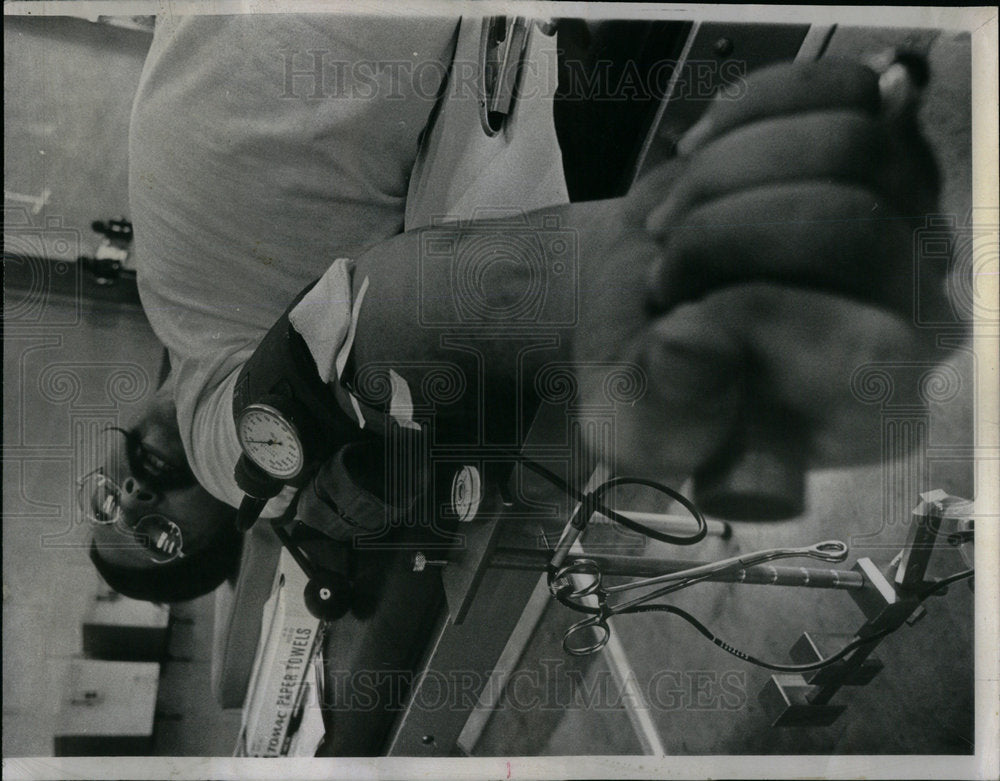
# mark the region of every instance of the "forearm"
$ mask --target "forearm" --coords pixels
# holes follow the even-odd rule
[[[621,231],[618,200],[554,206],[514,218],[427,228],[393,237],[357,258],[352,283],[355,298],[366,284],[352,351],[353,384],[362,401],[372,401],[388,367],[407,382],[414,406],[434,403],[435,384],[428,376],[437,371],[465,386],[464,399],[451,399],[454,414],[470,415],[473,403],[493,410],[498,403],[510,411],[525,401],[521,390],[530,392],[537,370],[549,362],[569,362],[581,311],[599,278],[602,246]]]

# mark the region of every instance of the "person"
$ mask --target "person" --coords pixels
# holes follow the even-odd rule
[[[172,383],[168,377],[127,428],[110,428],[105,431],[106,456],[100,468],[80,481],[81,508],[91,528],[90,559],[107,585],[126,597],[160,603],[187,601],[210,592],[237,573],[242,541],[233,524],[233,509],[208,494],[196,481],[187,464],[176,423]],[[178,530],[176,540],[170,532]]]
[[[170,352],[178,433],[191,471],[213,500],[236,507],[243,496],[232,476],[241,451],[233,420],[233,392],[241,370],[273,323],[288,313],[343,415],[363,427],[367,402],[354,380],[369,366],[393,366],[399,379],[389,406],[411,410],[421,405],[427,362],[453,362],[471,389],[491,366],[484,408],[470,391],[455,420],[506,418],[543,364],[573,363],[585,402],[604,386],[593,370],[615,361],[640,368],[646,395],[616,411],[618,464],[676,483],[724,448],[750,403],[787,412],[815,465],[850,462],[879,447],[870,427],[879,414],[851,395],[850,371],[868,361],[905,360],[928,351],[927,335],[912,326],[910,232],[934,206],[937,184],[935,164],[913,120],[888,123],[881,114],[877,74],[854,62],[826,62],[778,66],[748,77],[742,100],[717,100],[679,146],[680,155],[653,170],[621,199],[567,204],[549,99],[522,86],[520,146],[473,173],[461,191],[417,207],[427,177],[453,178],[471,164],[443,139],[431,173],[426,154],[446,113],[436,109],[461,48],[462,24],[452,17],[250,16],[160,17],[134,106],[130,134],[130,193],[140,292],[153,329]],[[475,282],[491,310],[504,313],[521,300],[537,269],[517,255],[518,242],[535,246],[555,226],[570,238],[575,266],[572,289],[548,288],[550,300],[571,302],[574,316],[554,320],[555,346],[515,361],[519,342],[501,338],[507,324],[501,316],[473,353],[442,349],[442,335],[468,335],[454,309],[453,265],[427,263],[427,248],[444,239],[453,262],[485,236],[503,236],[509,262],[483,266]],[[553,33],[533,27],[528,58],[557,46]],[[482,218],[476,208],[517,206],[516,215]],[[351,534],[332,518],[331,533]],[[317,285],[290,309],[304,287]]]
[[[574,367],[582,405],[603,400],[609,365],[636,368],[642,393],[615,407],[616,449],[605,455],[619,467],[676,485],[726,445],[749,409],[780,408],[781,433],[805,438],[811,464],[839,463],[863,457],[879,445],[876,410],[853,397],[848,377],[862,363],[925,355],[928,336],[912,326],[910,231],[934,205],[937,171],[911,115],[888,124],[881,110],[877,74],[853,62],[779,65],[748,77],[739,100],[716,100],[679,146],[679,155],[655,168],[620,198],[569,204],[552,113],[553,77],[542,66],[522,68],[513,111],[498,131],[482,125],[476,71],[482,21],[436,16],[269,15],[160,17],[136,97],[130,127],[130,196],[140,294],[148,319],[170,355],[172,389],[162,411],[175,420],[169,451],[143,435],[142,448],[179,467],[185,460],[204,492],[180,488],[149,492],[192,550],[194,530],[205,525],[227,536],[242,495],[233,473],[241,452],[233,415],[237,382],[274,324],[287,317],[309,352],[302,366],[328,387],[331,407],[353,428],[377,429],[383,404],[398,427],[410,430],[441,388],[430,375],[445,366],[454,403],[440,405],[442,426],[461,443],[520,434],[520,402],[548,367]],[[329,670],[410,670],[422,651],[442,596],[436,580],[407,571],[397,551],[379,551],[371,591],[382,595],[361,617],[353,611],[329,627],[325,662]],[[326,707],[327,754],[379,754],[395,713],[379,707],[346,711]],[[298,502],[312,527],[348,541],[356,531],[334,511],[340,452],[320,468]],[[184,563],[157,560],[137,528],[148,512],[94,536],[95,557],[103,558],[123,542],[144,548],[127,562],[134,583]],[[559,31],[531,24],[524,62],[550,63]],[[289,499],[287,491],[267,505],[265,516],[279,516]],[[388,398],[370,379],[389,369]],[[145,477],[132,473],[134,490],[149,490]],[[393,702],[393,691],[376,691],[375,703]],[[167,505],[186,490],[190,505]],[[540,336],[546,349],[527,349]],[[452,274],[468,259],[466,276]]]

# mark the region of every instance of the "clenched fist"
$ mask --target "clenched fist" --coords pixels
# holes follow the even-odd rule
[[[775,66],[750,75],[741,100],[716,100],[678,146],[678,156],[640,180],[609,220],[603,252],[603,277],[588,280],[582,291],[581,327],[573,345],[583,384],[589,383],[587,364],[605,361],[632,361],[644,371],[648,390],[634,406],[618,409],[618,471],[686,477],[740,441],[748,425],[774,442],[793,442],[803,464],[827,465],[856,461],[879,453],[878,409],[851,394],[851,373],[870,361],[911,361],[929,350],[928,339],[914,325],[913,231],[935,207],[938,178],[932,155],[920,135],[913,112],[886,112],[881,104],[878,75],[862,66],[844,61]],[[932,286],[943,301],[943,279]]]

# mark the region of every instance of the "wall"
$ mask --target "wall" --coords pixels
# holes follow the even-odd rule
[[[127,213],[127,133],[130,110],[150,35],[75,19],[4,17],[4,168],[5,208],[26,208],[38,226],[54,220],[79,234],[82,251],[93,251],[97,236],[90,231],[90,221]],[[74,260],[77,247],[48,245],[47,254]],[[44,199],[42,205],[27,199]]]

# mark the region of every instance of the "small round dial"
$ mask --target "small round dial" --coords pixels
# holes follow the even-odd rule
[[[270,476],[284,480],[292,479],[301,471],[304,461],[304,451],[296,428],[280,411],[267,404],[250,404],[240,413],[237,423],[237,434],[244,453],[259,467]]]

